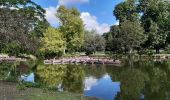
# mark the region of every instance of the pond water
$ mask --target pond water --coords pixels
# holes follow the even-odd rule
[[[22,79],[25,81],[34,83],[38,83],[44,86],[54,88],[59,91],[68,91],[70,92],[83,94],[87,96],[90,96],[102,99],[103,100],[170,100],[170,62],[168,61],[159,62],[149,61],[141,61],[137,62],[134,62],[132,67],[127,64],[121,66],[105,65],[46,65],[40,64],[28,70],[22,66],[15,72],[17,77]],[[1,65],[0,68],[0,79],[6,79],[9,74],[14,73],[11,69],[6,68]],[[6,74],[3,70],[7,70]]]

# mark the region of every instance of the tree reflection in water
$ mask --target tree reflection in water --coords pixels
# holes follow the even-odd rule
[[[84,92],[88,82],[84,82],[86,81],[90,81],[86,79],[87,77],[96,79],[96,84],[98,84],[98,82],[102,81],[101,79],[104,75],[108,75],[111,79],[111,81],[106,81],[111,83],[108,84],[113,84],[113,82],[120,82],[120,90],[122,90],[118,93],[114,93],[117,94],[117,95],[115,99],[120,100],[138,100],[143,98],[146,100],[169,100],[170,98],[170,61],[159,62],[147,61],[138,61],[140,62],[135,62],[133,63],[134,67],[129,67],[129,65],[128,64],[124,66],[118,67],[112,65],[98,66],[100,65],[95,66],[87,65],[86,66],[82,65],[45,65],[39,64],[34,70],[28,69],[29,67],[23,64],[18,63],[0,63],[0,80],[5,80],[10,79],[17,80],[20,75],[21,77],[21,74],[25,74],[34,73],[35,78],[35,82],[39,83],[43,86],[55,88],[55,90],[59,84],[63,90],[66,91],[77,93],[82,93]],[[93,87],[98,88],[103,88],[101,87],[97,87],[97,85],[91,85],[91,89],[93,89]],[[111,87],[107,86],[107,89],[114,89],[114,87]],[[95,92],[99,92],[97,91],[92,91]],[[101,90],[103,89],[98,89]]]
[[[20,74],[21,76],[24,72],[25,73],[29,72],[28,67],[29,66],[22,62],[9,62],[11,63],[7,62],[1,62],[0,65],[0,80],[8,81],[15,82],[20,81],[18,79],[20,78]]]
[[[35,82],[41,83],[40,84],[48,87],[55,88],[60,84],[62,84],[63,79],[66,73],[67,67],[66,65],[38,65],[36,70],[35,73],[35,78],[36,76]]]
[[[85,75],[83,68],[84,67],[79,66],[71,65],[69,66],[67,66],[66,74],[65,74],[62,85],[64,90],[67,91],[73,92],[76,93],[83,93],[84,87],[84,82],[83,84],[84,80],[83,82]]]
[[[169,96],[170,90],[170,79],[167,77],[170,75],[169,70],[170,72],[170,63],[168,62],[157,62],[149,61],[147,62],[135,62],[134,64],[134,68],[125,68],[123,72],[122,70],[119,76],[118,74],[118,79],[121,83],[121,92],[118,94],[116,99],[119,100],[138,100],[142,99],[149,100],[169,100],[170,98],[170,94]]]
[[[64,65],[39,65],[37,68],[35,76],[36,76],[36,82],[40,82],[39,83],[48,87],[56,88],[57,86],[61,85],[65,92],[66,91],[78,93],[83,93],[83,85],[84,71],[82,67],[81,66],[69,65],[70,66]]]
[[[138,100],[142,95],[142,91],[145,85],[146,80],[147,82],[147,77],[144,73],[137,69],[128,69],[126,70],[121,72],[119,78],[119,79],[121,83],[121,92],[118,94],[116,99],[119,100]]]

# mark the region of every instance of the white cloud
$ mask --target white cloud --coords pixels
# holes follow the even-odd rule
[[[59,25],[59,21],[56,16],[56,11],[57,13],[58,5],[57,7],[53,7],[45,8],[46,12],[46,18],[49,23],[53,26],[55,27]]]
[[[88,3],[90,1],[88,0],[59,0],[58,3],[60,5],[66,5],[71,4],[84,3]]]
[[[107,74],[102,77],[105,79],[110,79],[110,76]]]
[[[97,79],[92,77],[86,77],[84,82],[85,86],[84,90],[88,91],[91,90],[92,87],[96,85],[97,85]]]
[[[81,17],[85,25],[85,29],[89,31],[94,30],[95,30],[100,34],[102,34],[109,31],[110,29],[110,25],[109,25],[105,23],[100,24],[97,20],[97,17],[96,16],[92,16],[90,13],[86,12],[82,12],[81,15]]]
[[[95,30],[100,34],[102,34],[109,31],[110,29],[110,25],[109,25],[105,23],[100,24],[97,20],[97,17],[96,16],[92,16],[90,13],[86,12],[82,12],[81,15],[81,17],[85,26],[85,29],[89,31],[94,30]],[[49,23],[54,27],[60,26],[59,25],[59,21],[57,17],[56,18],[56,13],[59,6],[59,4],[57,7],[53,7],[45,8],[46,10],[46,18]],[[115,23],[117,25],[118,23],[119,22]]]
[[[119,25],[119,21],[118,21],[113,25]]]

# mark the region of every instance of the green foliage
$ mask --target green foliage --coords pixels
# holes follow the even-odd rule
[[[28,82],[24,82],[21,84],[28,88],[40,88],[41,86],[41,85],[37,83]]]
[[[115,53],[118,53],[123,51],[125,52],[130,50],[131,49],[136,49],[139,53],[144,51],[148,49],[156,49],[157,54],[159,51],[159,49],[164,48],[168,45],[170,36],[169,33],[169,24],[168,24],[170,20],[170,3],[166,0],[127,0],[123,2],[122,2],[116,6],[113,12],[117,20],[119,20],[120,25],[116,26],[112,26],[110,32],[104,34],[104,35],[106,39],[106,50],[111,51]]]
[[[121,22],[123,22],[127,20],[133,21],[137,21],[139,19],[139,15],[137,7],[136,3],[135,5],[136,1],[135,3],[136,0],[128,0],[126,1],[121,3],[116,6],[114,11],[113,12],[116,18]]]
[[[41,8],[41,7],[30,0],[1,0],[0,2],[0,6],[2,6],[0,9],[0,21],[1,19],[0,28],[1,26],[0,35],[0,52],[15,54],[22,53],[30,53],[35,54],[36,51],[39,46],[39,36],[42,36],[38,34],[42,34],[46,27],[45,24],[47,22],[45,18],[45,10]],[[40,22],[42,27],[40,27]],[[12,10],[11,8],[12,6]]]
[[[63,86],[65,91],[67,91],[77,93],[83,93],[83,88],[84,90],[83,85],[84,85],[83,80],[85,74],[83,68],[81,66],[77,66],[71,65],[67,67],[66,73],[63,79],[63,81],[62,86]]]
[[[123,48],[127,48],[128,50],[133,49],[136,47],[139,47],[144,41],[145,43],[145,37],[143,33],[144,32],[143,29],[138,22],[124,21],[126,22],[121,23],[120,26],[120,39],[123,46],[126,46]]]
[[[104,34],[104,36],[106,40],[106,51],[112,51],[114,53],[119,53],[123,52],[122,49],[123,49],[122,46],[120,38],[119,40],[120,34],[120,27],[117,25],[113,25],[115,26],[111,26],[110,32]]]
[[[43,53],[45,57],[53,57],[57,56],[60,57],[63,53],[65,49],[65,42],[63,38],[63,34],[59,31],[58,30],[58,29],[53,28],[49,27],[44,34],[44,36],[41,40],[42,47],[40,48],[40,52],[41,52]]]
[[[64,35],[65,40],[66,38],[66,44],[67,42],[66,46],[67,48],[65,49],[69,52],[71,52],[78,51],[80,49],[83,44],[84,34],[84,27],[82,19],[80,18],[80,14],[78,10],[75,8],[68,9],[64,6],[60,6],[58,10],[57,11],[57,15],[56,15],[59,19],[61,23],[60,30]]]
[[[142,72],[140,70],[134,69],[129,69],[124,72],[124,71],[121,72],[119,78],[120,76],[121,86],[121,91],[119,95],[117,96],[117,100],[125,100],[123,99],[129,100],[133,99],[134,100],[138,100],[141,95],[142,90],[145,86],[145,81],[149,80],[148,79],[147,75],[146,75]]]
[[[13,42],[6,44],[6,47],[4,49],[3,47],[1,51],[4,53],[9,53],[10,55],[14,55],[14,54],[18,56],[21,51],[22,53],[21,49],[21,45],[15,41],[11,41]]]
[[[146,48],[155,48],[158,54],[160,48],[164,48],[166,43],[167,37],[167,35],[169,32],[168,24],[167,23],[169,20],[168,16],[170,16],[170,14],[168,10],[168,5],[170,5],[170,3],[168,1],[160,0],[140,0],[139,2],[139,6],[140,10],[143,14],[141,20],[143,26],[145,30],[145,34],[149,35],[148,36],[148,38],[144,46]]]
[[[44,86],[51,88],[49,87],[53,88],[62,83],[64,77],[66,72],[66,67],[67,69],[66,65],[55,65],[57,66],[50,65],[46,66],[44,65],[41,65],[37,66],[37,67],[35,75],[36,75],[36,81],[37,79],[39,83],[40,82],[39,84],[46,85]]]
[[[85,32],[84,43],[84,48],[86,52],[86,55],[89,55],[95,53],[97,51],[104,51],[105,49],[105,40],[101,35],[97,34],[98,33],[94,30],[90,31],[92,32],[87,31]]]
[[[124,52],[122,51],[126,52],[129,51],[127,52],[132,52],[133,49],[140,47],[141,44],[145,42],[146,38],[145,40],[145,35],[143,33],[144,31],[140,24],[137,22],[132,22],[128,20],[123,22],[118,26],[112,26],[110,31],[105,37],[107,41],[106,44],[107,42],[107,49],[109,49],[113,51],[114,52]]]
[[[23,84],[19,84],[21,85],[17,85],[16,89],[19,90],[25,90],[26,88],[27,87]]]
[[[7,63],[0,63],[0,80],[4,80],[8,77],[7,76],[11,69],[11,65],[13,64]]]

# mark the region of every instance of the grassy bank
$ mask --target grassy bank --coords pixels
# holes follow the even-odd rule
[[[88,97],[86,97],[80,94],[76,94],[67,92],[57,92],[44,89],[36,88],[27,88],[23,90],[19,90],[17,89],[17,85],[16,83],[12,83],[8,82],[0,81],[0,100],[97,100],[96,98]]]
[[[82,95],[78,94],[75,94],[67,92],[59,92],[45,91],[38,89],[32,89],[31,93],[17,95],[15,98],[15,100],[97,100],[96,98],[86,97]]]

